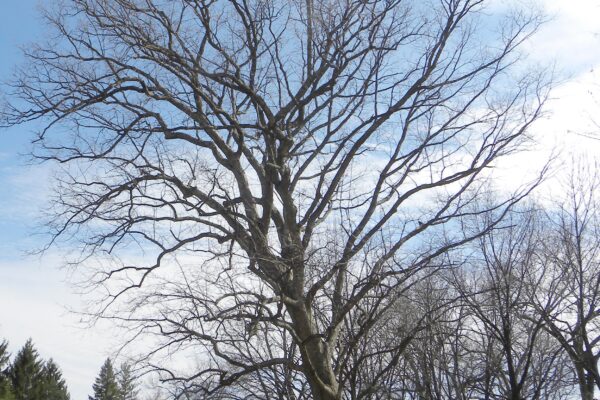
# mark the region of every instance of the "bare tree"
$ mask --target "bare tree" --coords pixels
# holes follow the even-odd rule
[[[413,337],[406,350],[401,356],[401,363],[394,376],[403,395],[393,398],[412,399],[444,399],[448,398],[466,400],[474,397],[474,383],[479,380],[482,369],[477,364],[477,350],[469,347],[470,341],[468,336],[471,330],[470,324],[469,311],[459,292],[454,290],[446,273],[439,273],[426,278],[414,285],[407,295],[409,306],[405,304],[397,311],[405,315],[398,325],[400,333],[408,327],[422,327],[409,333]],[[397,335],[403,337],[408,335]]]
[[[107,289],[98,315],[125,321],[135,337],[143,334],[157,339],[146,360],[148,366],[203,398],[301,398],[328,399],[343,399],[356,367],[355,351],[372,327],[389,311],[410,276],[492,228],[499,220],[468,234],[459,232],[460,220],[471,213],[469,205],[485,190],[485,180],[496,160],[518,149],[532,123],[539,118],[546,93],[543,73],[527,71],[519,62],[519,46],[539,26],[539,17],[519,11],[504,17],[486,14],[484,1],[314,0],[68,0],[46,14],[55,33],[50,42],[31,48],[2,115],[5,126],[37,120],[45,122],[37,140],[36,157],[65,165],[53,206],[52,241],[78,242],[83,252],[80,260],[98,260],[100,267],[91,282]],[[499,218],[529,191],[529,186],[490,205]],[[198,355],[197,365],[179,368],[166,362],[187,349]],[[387,366],[371,363],[373,377],[378,377]]]
[[[393,331],[395,344],[411,338],[394,368],[394,399],[567,399],[572,397],[574,380],[567,356],[553,336],[544,329],[544,320],[529,303],[529,291],[536,280],[537,251],[544,238],[541,212],[521,207],[510,212],[501,224],[465,248],[464,262],[449,269],[436,272],[407,289],[405,295],[409,300],[399,299],[394,315],[395,322],[385,324],[388,329],[396,324],[399,328]],[[493,215],[481,214],[472,222],[479,226],[488,226],[490,221],[496,219]]]
[[[538,278],[535,266],[537,252],[545,238],[539,211],[531,206],[510,212],[502,226],[479,239],[471,269],[473,278],[464,281],[472,283],[464,287],[460,280],[456,281],[468,304],[474,319],[470,339],[482,344],[478,347],[487,349],[484,365],[486,378],[477,386],[482,398],[519,400],[524,399],[568,398],[573,382],[570,378],[564,353],[556,340],[544,330],[545,321],[528,302],[531,288]],[[488,215],[482,215],[483,221],[479,222],[486,226]]]
[[[572,361],[577,378],[582,399],[593,400],[595,387],[600,388],[600,375],[598,369],[598,361],[600,357],[600,217],[597,198],[600,181],[596,165],[586,167],[583,162],[579,162],[571,173],[563,196],[557,196],[552,208],[548,210],[545,245],[540,253],[537,271],[538,279],[535,285],[532,300],[539,314],[544,320],[546,330],[557,339]]]

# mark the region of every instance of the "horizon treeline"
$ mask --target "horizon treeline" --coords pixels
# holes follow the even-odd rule
[[[8,351],[8,341],[4,340],[0,342],[0,400],[72,400],[69,391],[61,370],[57,363],[51,358],[45,361],[40,357],[30,337],[17,353],[11,363],[11,355]],[[103,364],[97,377],[92,386],[93,396],[88,396],[88,400],[137,400],[139,393],[137,379],[133,374],[132,365],[128,363],[122,363],[118,369],[113,368],[111,359],[107,358]]]

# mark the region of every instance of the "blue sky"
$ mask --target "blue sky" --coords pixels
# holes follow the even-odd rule
[[[14,205],[21,203],[27,198],[25,187],[17,182],[18,176],[28,173],[23,161],[26,159],[19,154],[26,154],[31,137],[30,131],[26,128],[18,128],[0,133],[0,182],[2,182],[2,189],[0,193],[0,203],[2,207],[0,222],[0,262],[18,258],[19,254],[15,241],[26,244],[28,230],[26,226],[28,221],[24,220],[17,215],[11,215]],[[40,19],[36,11],[36,2],[32,0],[16,1],[10,0],[2,3],[0,9],[0,79],[4,81],[9,77],[15,66],[22,61],[20,47],[40,36],[42,31]]]
[[[81,299],[67,283],[67,272],[58,268],[61,263],[60,255],[51,253],[41,256],[27,256],[26,252],[41,245],[41,238],[33,234],[48,192],[50,172],[46,166],[29,165],[26,154],[29,150],[33,126],[0,130],[0,338],[8,338],[13,355],[30,336],[43,358],[54,358],[62,368],[74,400],[86,399],[96,375],[105,357],[110,354],[109,336],[99,328],[88,330],[78,324],[77,316],[68,312],[67,308],[78,308],[81,304]],[[36,0],[3,0],[0,4],[0,80],[6,81],[16,65],[22,62],[20,47],[40,38],[44,31],[38,11]]]
[[[116,347],[109,327],[98,327],[87,329],[79,323],[77,315],[67,312],[66,308],[81,309],[82,299],[67,282],[67,271],[59,269],[62,257],[59,251],[53,250],[41,256],[27,256],[25,252],[41,245],[41,238],[33,235],[42,208],[46,205],[51,174],[47,166],[27,165],[27,157],[23,156],[30,148],[32,126],[0,130],[0,338],[8,338],[14,353],[31,336],[43,358],[53,357],[62,368],[74,400],[86,399],[103,359]],[[555,100],[549,104],[550,117],[534,127],[538,144],[534,152],[512,159],[503,172],[506,179],[511,179],[525,169],[542,164],[553,149],[560,149],[565,160],[584,149],[590,153],[600,154],[600,141],[593,141],[576,134],[591,132],[597,129],[590,120],[600,107],[600,21],[600,3],[596,0],[545,0],[539,1],[553,18],[527,46],[527,51],[532,61],[544,64],[556,62],[560,77],[570,77],[553,92]],[[19,48],[43,36],[44,29],[36,9],[37,0],[1,0],[0,5],[0,80],[8,80],[13,67],[22,61]]]

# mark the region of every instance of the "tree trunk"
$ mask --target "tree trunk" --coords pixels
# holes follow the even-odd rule
[[[594,385],[589,386],[591,385],[584,383],[580,383],[580,391],[581,399],[584,400],[594,400]]]
[[[295,330],[300,340],[299,347],[302,359],[302,366],[304,373],[311,388],[312,398],[315,400],[339,400],[338,382],[335,377],[331,362],[322,339],[318,334],[314,321],[308,309],[303,305],[294,305],[288,306],[288,310],[293,321]]]
[[[584,368],[577,366],[576,371],[580,390],[581,400],[594,400],[595,382],[593,378],[587,373]]]

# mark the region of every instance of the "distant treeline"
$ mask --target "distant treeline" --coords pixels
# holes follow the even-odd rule
[[[71,398],[60,368],[52,358],[46,361],[41,359],[33,344],[32,339],[29,339],[12,360],[8,350],[8,344],[6,340],[0,342],[0,400],[70,400]],[[130,364],[124,363],[117,371],[113,366],[111,360],[107,359],[102,366],[99,374],[92,386],[94,396],[89,396],[87,400],[138,400],[137,384]]]

